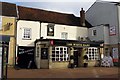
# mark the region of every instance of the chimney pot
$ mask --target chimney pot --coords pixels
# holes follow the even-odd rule
[[[83,26],[85,26],[85,10],[84,12],[83,8],[81,8],[80,15],[80,24]]]

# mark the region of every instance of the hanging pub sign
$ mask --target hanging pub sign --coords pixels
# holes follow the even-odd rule
[[[109,31],[110,36],[116,35],[116,27],[114,26],[110,26]]]
[[[54,36],[54,24],[49,23],[47,26],[47,36]]]

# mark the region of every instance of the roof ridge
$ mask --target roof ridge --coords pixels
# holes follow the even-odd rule
[[[41,10],[42,11],[54,13],[67,15],[71,15],[75,17],[78,17],[73,14],[65,13],[54,11],[48,10],[37,8],[30,7],[22,6],[17,6],[20,7],[27,8],[35,10]]]

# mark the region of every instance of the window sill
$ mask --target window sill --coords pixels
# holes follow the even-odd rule
[[[22,38],[22,40],[31,40],[33,39],[28,39]]]
[[[68,61],[52,61],[53,63],[60,62],[58,63],[66,62],[70,62]]]

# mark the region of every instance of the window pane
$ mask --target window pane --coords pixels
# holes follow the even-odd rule
[[[52,58],[52,61],[55,61],[55,58]]]
[[[92,33],[93,36],[96,36],[97,35],[97,31],[95,30],[93,30]]]
[[[56,58],[56,61],[59,61],[59,58]]]
[[[67,39],[68,37],[68,33],[64,32],[61,33],[61,38],[63,39]]]
[[[55,54],[52,54],[52,57],[55,57]]]
[[[23,39],[31,39],[31,28],[24,28],[23,37]]]

